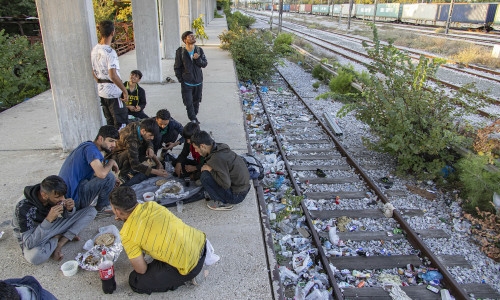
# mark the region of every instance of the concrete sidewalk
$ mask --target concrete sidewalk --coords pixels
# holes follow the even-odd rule
[[[0,261],[0,279],[14,278],[32,275],[48,290],[60,299],[112,299],[132,296],[139,299],[162,299],[166,298],[189,299],[271,299],[273,295],[266,263],[266,252],[260,225],[258,208],[253,188],[243,203],[236,206],[233,211],[227,212],[212,211],[207,208],[204,200],[185,205],[183,213],[170,209],[185,222],[205,232],[221,259],[218,263],[209,267],[210,274],[205,283],[197,287],[181,287],[174,291],[149,295],[136,295],[128,286],[128,276],[132,268],[124,251],[115,265],[117,289],[111,296],[103,294],[98,273],[82,270],[72,277],[64,277],[60,269],[62,263],[75,257],[82,249],[84,242],[98,233],[98,228],[111,224],[121,228],[122,224],[109,217],[95,220],[84,232],[80,233],[81,241],[69,243],[63,248],[64,259],[60,262],[50,261],[39,266],[32,266],[24,260],[10,225],[14,207],[25,186],[36,184],[49,175],[57,174],[66,154],[62,153],[61,141],[52,99],[51,91],[47,91],[0,114],[0,159],[3,165],[0,181],[0,230],[5,232],[0,241],[0,251],[2,255]],[[243,113],[241,109],[237,80],[233,63],[229,53],[220,49],[218,37],[226,27],[226,19],[215,19],[205,28],[210,40],[197,44],[204,49],[209,64],[204,71],[204,84],[203,99],[198,117],[202,130],[212,132],[216,141],[226,143],[237,153],[247,152]],[[140,84],[146,91],[148,104],[144,112],[153,117],[158,109],[167,108],[175,119],[183,124],[188,122],[178,83]],[[135,51],[120,57],[122,79],[127,80],[131,70],[136,69]],[[163,78],[170,77],[174,79],[173,60],[162,60]]]

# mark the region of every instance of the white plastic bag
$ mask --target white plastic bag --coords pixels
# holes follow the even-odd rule
[[[215,263],[220,260],[220,258],[216,253],[215,255],[214,249],[212,245],[208,239],[206,239],[206,250],[205,265],[211,265]]]

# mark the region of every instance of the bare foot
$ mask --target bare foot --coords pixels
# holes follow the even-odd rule
[[[78,236],[76,236],[70,241],[75,242],[80,241],[80,237]]]
[[[56,247],[56,248],[52,255],[51,256],[52,259],[57,261],[61,261],[64,256],[61,252],[61,248],[60,247]]]

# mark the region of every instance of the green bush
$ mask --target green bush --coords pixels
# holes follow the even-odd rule
[[[4,30],[0,30],[0,51],[2,54],[0,57],[0,88],[2,92],[0,96],[0,109],[7,109],[23,101],[49,89],[48,73],[44,55],[43,46],[39,43],[31,44],[25,36],[11,36],[4,34]]]
[[[329,80],[331,76],[331,74],[323,68],[321,64],[316,64],[313,69],[311,75],[312,73],[313,78],[317,79],[321,81],[327,82],[327,80]]]
[[[225,11],[229,30],[235,30],[240,27],[248,29],[252,26],[251,25],[255,23],[255,18],[247,16],[238,11],[234,12],[236,13],[231,13],[230,10],[227,12]]]
[[[312,86],[314,89],[318,89],[319,88],[321,84],[320,81],[317,81],[313,83]]]
[[[500,181],[500,172],[494,172],[487,169],[488,163],[488,157],[473,155],[468,156],[470,157],[461,158],[456,165],[458,176],[462,186],[462,196],[465,200],[463,207],[464,210],[470,214],[477,215],[476,206],[482,211],[485,211],[495,213],[495,207],[491,204],[494,192],[500,193],[500,187],[498,184]]]
[[[434,77],[443,60],[430,60],[422,56],[416,65],[406,53],[401,52],[391,44],[383,45],[379,42],[376,29],[373,25],[374,44],[371,48],[364,43],[365,48],[372,61],[369,76],[360,76],[358,80],[362,83],[364,97],[344,106],[339,113],[340,117],[355,109],[358,118],[369,126],[376,138],[372,140],[363,140],[372,149],[389,153],[395,156],[398,162],[397,168],[400,174],[410,172],[422,178],[434,178],[440,175],[441,170],[445,165],[453,162],[454,158],[449,150],[451,146],[462,145],[465,139],[457,131],[455,123],[456,118],[476,111],[485,102],[478,98],[480,94],[473,89],[473,85],[465,85],[462,89],[451,94],[438,86],[428,86],[428,78]]]
[[[329,83],[329,87],[332,92],[342,94],[354,93],[357,91],[350,85],[352,84],[355,77],[353,71],[344,68],[340,68],[337,72],[337,76],[331,78],[330,82]]]
[[[277,57],[266,43],[264,43],[262,38],[258,31],[254,30],[240,30],[238,31],[227,31],[219,36],[224,48],[229,50],[236,64],[236,69],[240,80],[251,80],[255,82],[267,79],[274,73],[274,67]]]
[[[277,54],[283,56],[287,56],[293,53],[295,51],[294,50],[291,46],[293,42],[293,35],[288,33],[282,33],[278,35],[274,41],[273,51]]]

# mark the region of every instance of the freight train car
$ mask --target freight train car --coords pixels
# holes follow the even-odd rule
[[[401,22],[415,24],[432,25],[436,25],[436,22],[440,5],[438,4],[425,4],[404,4],[402,10],[401,18]]]
[[[342,17],[348,17],[349,15],[349,5],[348,3],[346,4],[341,4],[341,11]],[[353,5],[352,9],[350,13],[351,17],[354,17],[356,13],[356,10],[357,4],[353,4]]]
[[[297,4],[291,4],[290,7],[290,12],[299,12],[299,5]]]
[[[330,13],[330,7],[332,6],[326,5],[313,5],[312,8],[312,14],[319,15],[329,15]]]
[[[494,3],[477,3],[471,4],[461,3],[457,3],[453,5],[450,23],[450,27],[457,28],[488,28],[494,21],[497,10],[498,4]],[[436,25],[441,26],[446,26],[450,9],[450,4],[441,4],[436,21]]]
[[[395,3],[383,3],[377,5],[376,18],[376,20],[392,22],[397,22],[401,19],[402,11],[404,6],[403,4]]]
[[[356,4],[355,16],[356,18],[364,20],[373,20],[375,6],[372,4],[358,4],[357,6]]]
[[[310,14],[312,11],[312,4],[300,4],[299,7],[299,13],[301,13]]]
[[[497,5],[497,8],[494,20],[492,25],[491,25],[493,29],[498,30],[500,30],[500,5]]]

